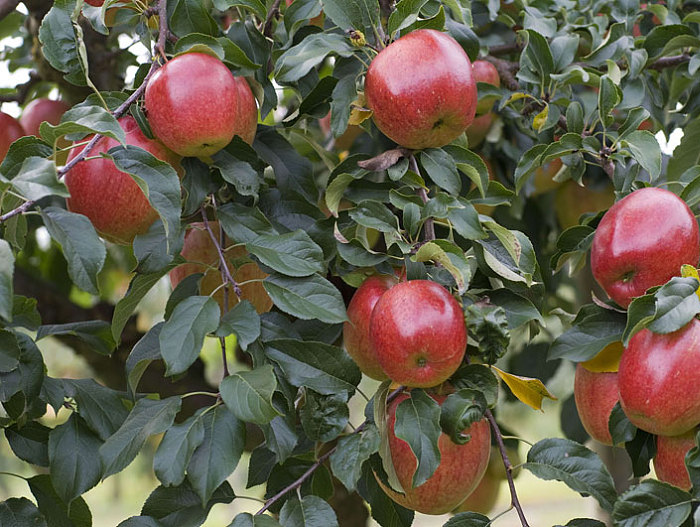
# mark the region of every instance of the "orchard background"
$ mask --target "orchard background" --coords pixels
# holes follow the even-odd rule
[[[608,423],[615,448],[588,441],[572,395],[575,364],[599,357],[592,370],[614,372],[622,345],[647,328],[660,335],[682,330],[699,315],[697,260],[623,310],[612,302],[591,276],[588,254],[603,213],[616,201],[645,186],[669,189],[697,212],[700,201],[700,56],[700,2],[423,0],[215,0],[105,1],[101,8],[74,0],[0,0],[0,99],[3,113],[19,116],[33,99],[60,98],[71,108],[61,119],[15,141],[6,119],[0,132],[0,151],[9,146],[0,167],[0,399],[4,434],[0,444],[0,525],[63,527],[117,525],[121,527],[262,526],[446,525],[466,527],[492,525],[700,525],[700,452],[694,447],[685,458],[692,487],[685,491],[652,478],[656,436],[635,427],[617,405]],[[365,377],[342,348],[346,306],[366,277],[375,274],[434,281],[449,289],[464,310],[469,339],[464,364],[441,389],[451,403],[440,407],[421,389],[412,390],[394,430],[407,437],[424,481],[440,464],[437,436],[464,443],[463,429],[485,417],[492,423],[491,475],[502,492],[494,508],[432,518],[401,507],[386,496],[378,483],[396,486],[387,445],[386,403],[403,389]],[[376,54],[399,37],[424,28],[443,31],[455,39],[471,59],[493,64],[500,84],[477,83],[480,116],[449,145],[415,151],[399,147],[377,129],[363,92],[365,72]],[[165,61],[192,52],[215,56],[252,88],[260,113],[253,141],[237,137],[215,154],[167,163],[126,142],[117,119],[129,114],[147,138],[153,137],[142,95]],[[65,177],[71,167],[88,166],[98,159],[129,173],[156,210],[158,219],[126,245],[104,241],[86,217],[67,210]],[[183,243],[193,224],[227,254],[236,269],[229,273],[216,256],[172,289],[167,273],[184,265]],[[87,134],[110,136],[114,146],[101,152]],[[697,368],[690,365],[682,376],[693,381]],[[123,210],[101,210],[118,218]]]

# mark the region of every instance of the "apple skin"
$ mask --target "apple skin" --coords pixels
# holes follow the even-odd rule
[[[66,174],[64,181],[71,195],[67,202],[68,210],[87,216],[101,236],[110,241],[120,244],[130,244],[137,234],[145,233],[158,216],[141,189],[129,175],[118,170],[110,159],[96,158],[79,163]],[[145,138],[133,116],[119,118],[119,124],[126,133],[126,144],[137,146],[149,152],[157,158],[169,163],[178,171],[180,158],[157,141]],[[90,154],[91,157],[119,145],[117,140],[106,137],[101,137]],[[82,148],[78,147],[72,150],[68,157],[69,161],[81,153]]]
[[[579,363],[576,368],[574,387],[574,395],[577,408],[582,424],[590,436],[601,443],[612,446],[613,442],[608,426],[611,411],[619,399],[618,384],[618,372],[591,372]]]
[[[692,429],[684,434],[676,436],[657,436],[657,452],[653,462],[657,478],[658,479],[687,491],[692,487],[692,485],[688,471],[685,465],[685,456],[690,449],[696,446],[695,440],[696,430]]]
[[[596,280],[609,296],[622,307],[628,307],[633,298],[642,295],[651,287],[665,283],[672,277],[680,274],[680,267],[684,264],[697,265],[700,258],[700,236],[697,222],[691,210],[683,200],[669,191],[659,188],[644,188],[630,194],[612,206],[602,219],[595,233],[591,254],[591,269]]]
[[[555,209],[557,218],[559,225],[563,230],[573,226],[578,225],[579,218],[582,214],[599,212],[613,206],[615,199],[614,188],[608,181],[601,188],[583,187],[571,179],[559,185],[555,197]]]
[[[0,112],[0,162],[3,161],[12,143],[21,137],[26,136],[25,131],[19,121],[6,113]]]
[[[554,180],[553,178],[560,170],[563,164],[562,160],[560,158],[556,158],[535,170],[533,178],[534,190],[531,195],[533,196],[540,195],[560,187],[560,182]]]
[[[348,321],[343,324],[343,337],[345,349],[365,374],[374,379],[383,381],[389,378],[383,370],[370,343],[369,331],[371,314],[377,302],[381,296],[398,282],[396,276],[386,275],[368,277],[357,290],[353,296],[347,308]]]
[[[470,149],[478,147],[485,139],[492,125],[494,117],[494,113],[487,113],[481,116],[477,116],[465,131]]]
[[[493,64],[484,60],[478,60],[473,62],[472,66],[474,79],[477,82],[487,83],[500,88],[500,77],[497,70]],[[476,108],[476,115],[482,115],[491,111],[494,103],[494,98],[492,97],[479,101]]]
[[[257,106],[249,86],[244,79],[234,77],[228,68],[217,58],[206,54],[193,52],[178,56],[170,60],[154,74],[145,91],[145,106],[150,125],[156,137],[172,150],[183,156],[208,157],[222,149],[238,134],[248,143],[252,142],[257,124]]]
[[[391,456],[398,479],[406,493],[403,495],[392,490],[378,480],[380,485],[389,497],[404,507],[426,514],[443,514],[454,510],[477,486],[487,469],[491,448],[491,434],[488,422],[484,419],[474,423],[463,432],[471,436],[470,441],[462,445],[455,444],[446,434],[441,433],[437,443],[441,454],[441,462],[433,475],[419,487],[411,488],[413,475],[417,467],[417,461],[407,442],[396,437],[394,431],[397,406],[409,396],[402,393],[388,405],[387,435]],[[444,403],[445,396],[430,395],[440,404]]]
[[[71,106],[62,101],[40,98],[32,101],[25,107],[19,121],[27,134],[39,137],[39,128],[41,124],[46,121],[53,125],[58,125],[62,116]]]
[[[623,410],[634,425],[648,432],[659,435],[680,435],[695,427],[700,421],[700,383],[697,382],[696,373],[700,368],[700,320],[694,319],[678,331],[668,334],[657,334],[645,329],[634,335],[630,341],[621,358],[618,375],[620,402]]]
[[[466,330],[463,309],[443,286],[428,280],[414,280],[397,284],[379,298],[370,318],[370,342],[384,371],[393,382],[409,387],[433,387],[447,380],[460,366],[466,350]]]
[[[467,512],[475,512],[487,515],[494,507],[500,494],[501,482],[507,479],[506,472],[499,449],[492,445],[487,469],[478,485],[462,504],[453,511],[454,513]],[[519,465],[521,461],[518,451],[515,449],[508,449],[508,456],[510,461],[513,466]],[[520,472],[514,472],[513,477],[515,478]]]
[[[204,273],[200,283],[200,294],[209,295],[223,283],[219,268],[219,257],[217,249],[203,223],[194,222],[186,233],[183,247],[181,254],[189,263],[177,267],[170,272],[169,276],[173,289],[186,277],[196,273]],[[228,249],[225,253],[229,269],[234,280],[239,283],[255,279],[261,280],[268,276],[253,262],[245,263],[236,268],[234,262],[247,256],[244,245]],[[251,302],[259,314],[269,311],[272,307],[272,301],[263,286],[261,281],[241,285],[242,298]],[[220,305],[223,315],[224,309],[224,289],[220,289],[212,296]],[[237,297],[231,290],[229,294],[228,310],[232,308],[239,302]],[[217,221],[210,221],[209,225],[216,236],[219,232],[219,225]],[[232,241],[225,239],[227,247],[233,245]]]
[[[86,3],[92,6],[96,7],[100,7],[104,4],[104,0],[85,0]]]
[[[419,149],[444,146],[459,136],[473,122],[477,103],[476,82],[473,75],[470,60],[459,44],[450,36],[435,30],[421,29],[412,32],[395,41],[380,52],[370,64],[365,80],[365,95],[368,107],[372,110],[375,124],[385,135],[400,145],[412,149]]]

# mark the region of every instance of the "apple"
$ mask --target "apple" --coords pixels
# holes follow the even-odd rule
[[[488,515],[494,507],[498,499],[502,481],[490,475],[487,470],[476,488],[469,495],[464,502],[453,511],[454,513],[467,512],[473,512]],[[494,452],[492,452],[489,466],[494,458]],[[500,455],[498,460],[500,463]]]
[[[618,374],[619,395],[622,408],[632,424],[650,433],[670,436],[683,434],[700,423],[700,385],[696,378],[696,373],[700,368],[700,320],[694,319],[675,333],[657,334],[645,328],[633,336],[623,354],[620,363]]]
[[[368,107],[373,111],[373,120],[381,132],[400,145],[412,149],[419,149],[444,146],[460,136],[474,119],[477,102],[476,82],[472,72],[471,62],[460,45],[450,35],[429,29],[420,29],[403,36],[382,50],[370,64],[365,80],[365,95]]]
[[[486,113],[486,114],[476,117],[473,121],[467,128],[465,131],[470,149],[478,147],[485,139],[492,125],[494,118],[494,113]]]
[[[561,158],[556,158],[541,166],[536,169],[532,181],[534,186],[534,190],[531,195],[534,196],[542,194],[559,188],[560,182],[553,180],[563,165]]]
[[[412,488],[412,479],[417,467],[417,460],[408,443],[396,437],[394,430],[396,418],[396,410],[400,402],[408,398],[408,394],[401,394],[389,403],[387,410],[387,432],[389,448],[393,464],[399,481],[405,493],[401,494],[389,488],[378,479],[380,485],[389,497],[404,507],[426,514],[443,514],[454,510],[477,486],[487,469],[491,448],[491,434],[488,421],[483,419],[474,423],[464,430],[464,434],[469,434],[472,438],[462,446],[453,442],[448,435],[441,433],[437,443],[441,454],[441,461],[434,474],[418,487]],[[440,405],[445,401],[445,396],[431,395]],[[393,291],[399,284],[389,291]]]
[[[695,439],[696,433],[696,429],[692,429],[684,434],[676,436],[657,436],[657,453],[653,460],[654,467],[657,479],[675,486],[687,491],[692,487],[689,474],[685,462],[685,456],[690,449],[696,446]]]
[[[398,282],[396,276],[386,275],[380,275],[367,278],[354,294],[347,308],[348,321],[343,324],[343,338],[345,349],[366,375],[377,380],[386,380],[388,377],[381,367],[377,357],[370,343],[370,317],[377,302],[381,296]]]
[[[40,138],[39,127],[45,121],[53,125],[59,124],[61,117],[71,107],[63,101],[52,100],[45,98],[40,98],[32,101],[25,107],[19,121],[27,135],[32,135]],[[64,138],[59,138],[56,146],[60,149],[67,148],[71,143]],[[61,153],[58,160],[60,164],[65,164],[68,155],[67,151]]]
[[[583,187],[571,179],[559,185],[555,195],[555,209],[558,222],[562,230],[569,228],[578,224],[580,216],[585,213],[596,213],[604,210],[612,206],[615,200],[614,189],[611,183],[606,181],[602,186],[598,187],[589,186]]]
[[[635,191],[613,205],[601,220],[595,233],[591,253],[591,267],[594,277],[611,299],[626,309],[634,297],[641,296],[651,287],[665,283],[672,277],[680,274],[680,267],[684,264],[697,266],[700,258],[700,236],[697,222],[693,213],[684,201],[668,190],[650,187]]]
[[[492,63],[484,60],[476,60],[472,65],[474,80],[477,82],[487,83],[500,88],[500,77],[496,68]],[[478,102],[476,109],[476,114],[481,115],[490,112],[497,97],[488,97]]]
[[[202,53],[192,52],[173,58],[154,74],[145,90],[145,108],[153,133],[170,149],[183,156],[208,157],[222,149],[238,134],[248,143],[252,143],[257,125],[257,106],[251,91],[245,79],[234,77],[230,70],[218,58]]]
[[[582,364],[578,364],[575,371],[574,393],[576,406],[582,423],[586,431],[592,438],[601,443],[612,446],[613,442],[608,426],[609,419],[613,408],[619,399],[618,386],[618,372],[592,372],[585,368]]]
[[[217,290],[213,297],[219,304],[223,314],[224,308],[224,292],[221,286],[223,281],[219,267],[220,259],[216,247],[203,223],[194,222],[186,234],[181,255],[189,262],[172,270],[169,275],[173,289],[186,277],[196,273],[204,273],[200,285],[200,294],[208,295]],[[231,248],[224,251],[233,280],[240,284],[242,298],[251,302],[258,313],[268,312],[272,307],[272,301],[262,285],[262,280],[268,276],[256,263],[248,261],[240,262],[246,259],[247,253],[244,246],[240,246],[230,247],[235,243],[227,238],[225,242],[226,246]],[[228,306],[229,310],[238,303],[238,298],[231,289],[228,296]],[[219,225],[217,221],[210,221],[209,225],[217,238],[219,233]]]
[[[324,15],[323,10],[320,14],[313,18],[309,20],[309,24],[312,25],[323,28],[324,22]],[[286,6],[288,7],[292,4],[294,0],[285,0]]]
[[[392,381],[408,387],[433,387],[447,380],[461,364],[465,353],[467,337],[463,310],[460,305],[443,286],[428,280],[414,280],[397,284],[384,293],[376,303],[370,318],[370,346],[374,349],[381,367]]]
[[[349,150],[357,137],[365,131],[360,126],[356,125],[349,125],[344,133],[335,139],[334,148],[342,152]],[[331,116],[330,111],[328,114],[319,120],[319,125],[325,137],[329,137],[331,133],[331,123],[330,125]]]
[[[12,143],[21,137],[26,135],[22,125],[13,117],[0,111],[0,163],[4,159]]]
[[[67,202],[68,210],[87,216],[93,224],[96,230],[107,240],[121,244],[130,244],[137,234],[145,233],[158,216],[141,189],[129,175],[118,170],[110,159],[96,157],[119,144],[117,140],[106,137],[101,137],[89,155],[94,158],[77,164],[66,174],[64,181],[71,195]],[[142,148],[162,160],[171,164],[175,169],[179,169],[179,158],[157,141],[145,138],[133,116],[119,118],[119,123],[126,134],[126,143]],[[83,148],[77,147],[72,150],[68,158],[70,160],[80,154]]]

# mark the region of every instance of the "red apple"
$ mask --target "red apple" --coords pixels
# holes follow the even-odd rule
[[[224,306],[224,291],[220,286],[224,283],[218,267],[220,261],[217,249],[203,223],[193,223],[186,234],[181,254],[189,263],[180,266],[172,270],[169,275],[173,289],[186,277],[196,273],[204,273],[200,285],[200,294],[209,296],[213,291],[217,290],[213,297],[220,304],[223,314]],[[247,254],[244,246],[237,246],[224,251],[232,278],[241,285],[242,298],[250,301],[259,313],[268,312],[272,306],[272,301],[262,285],[262,280],[268,275],[261,270],[257,264],[251,262],[239,263]],[[234,307],[239,301],[232,289],[228,296],[228,310]],[[215,221],[209,221],[210,227],[215,235],[219,235],[219,224]],[[228,248],[235,244],[226,238],[225,243]]]
[[[443,514],[454,510],[478,485],[487,469],[491,447],[491,435],[488,423],[484,418],[464,430],[464,434],[469,434],[472,438],[463,445],[456,444],[444,432],[439,436],[438,445],[441,455],[441,461],[434,474],[420,486],[412,488],[412,479],[417,467],[417,460],[408,443],[396,437],[394,430],[396,418],[396,410],[400,402],[409,397],[403,393],[390,403],[387,410],[388,414],[387,426],[388,440],[391,457],[399,481],[405,492],[404,496],[380,483],[387,495],[402,506],[427,514]],[[441,405],[446,397],[431,395]]]
[[[66,174],[65,183],[72,196],[67,201],[69,210],[87,216],[101,235],[109,241],[122,244],[130,244],[136,235],[145,232],[158,216],[141,189],[129,175],[118,170],[110,159],[96,158],[79,163]],[[175,168],[179,169],[179,158],[157,141],[146,138],[133,117],[127,116],[119,119],[119,124],[125,132],[127,144],[137,146],[149,152],[158,158],[169,163]],[[107,137],[101,137],[89,156],[97,156],[102,152],[119,145],[118,141]],[[78,155],[83,149],[79,147],[72,150],[69,156],[69,160]]]
[[[453,513],[468,512],[475,512],[488,515],[494,507],[500,493],[501,483],[506,477],[505,471],[500,453],[496,448],[492,447],[487,470],[476,488],[469,494],[465,501],[454,510]]]
[[[685,202],[672,192],[659,188],[644,188],[630,194],[612,206],[602,219],[595,233],[591,255],[591,266],[594,277],[609,296],[621,306],[626,308],[634,297],[641,296],[651,287],[665,283],[672,277],[680,274],[680,267],[684,264],[697,265],[700,258],[700,236],[697,222],[692,212]]]
[[[205,157],[210,156],[223,148],[238,134],[247,142],[252,142],[257,124],[257,106],[249,86],[244,79],[234,77],[228,68],[217,58],[206,54],[193,52],[174,57],[154,74],[145,91],[145,106],[150,124],[155,135],[169,148],[180,155]]]
[[[592,438],[606,445],[612,445],[613,443],[608,426],[609,419],[613,408],[619,399],[617,372],[593,372],[586,369],[582,364],[578,364],[576,368],[574,388],[575,401],[582,424]]]
[[[656,475],[659,480],[663,481],[687,491],[692,487],[689,474],[685,462],[685,456],[690,449],[696,446],[695,440],[696,430],[692,429],[684,434],[677,436],[657,436],[657,452],[653,462]]]
[[[370,64],[365,81],[365,95],[368,106],[373,112],[374,122],[383,133],[401,146],[413,149],[441,147],[458,137],[473,122],[477,101],[476,85],[469,58],[459,44],[450,36],[435,30],[421,29],[405,35],[382,50]]]
[[[682,434],[695,427],[700,421],[700,383],[697,382],[696,373],[700,368],[700,320],[694,319],[675,333],[658,334],[645,329],[634,335],[630,341],[621,358],[618,374],[619,393],[621,406],[631,422],[637,427],[654,434],[674,436]]]
[[[370,346],[374,348],[381,367],[392,381],[408,387],[433,387],[447,380],[461,364],[466,350],[466,330],[463,309],[444,287],[434,282],[426,280],[414,280],[397,284],[379,298],[370,318]]]
[[[479,146],[487,136],[493,122],[494,114],[489,112],[483,115],[476,117],[471,124],[467,127],[466,132],[469,148],[473,149]]]
[[[92,6],[96,7],[100,7],[104,4],[104,0],[85,0],[86,3]]]
[[[367,278],[354,294],[347,308],[348,321],[344,323],[343,332],[344,346],[348,353],[358,365],[363,372],[370,377],[379,380],[384,380],[388,378],[386,374],[382,369],[370,342],[370,318],[376,303],[384,293],[397,283],[397,277],[389,275],[379,275]]]
[[[477,82],[487,83],[500,88],[500,77],[496,68],[492,63],[484,60],[477,60],[472,65],[474,80]],[[488,97],[478,102],[476,109],[476,114],[481,115],[491,111],[496,98],[492,97]]]
[[[4,159],[12,143],[21,137],[26,136],[24,129],[18,121],[10,115],[0,112],[0,163]]]
[[[28,135],[33,135],[39,137],[39,128],[42,122],[47,122],[53,125],[58,125],[62,116],[71,107],[63,101],[52,100],[44,98],[32,100],[25,108],[20,118],[20,123]]]

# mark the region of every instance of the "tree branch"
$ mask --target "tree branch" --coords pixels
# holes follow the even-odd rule
[[[434,240],[436,238],[434,226],[434,220],[431,218],[426,218],[424,225],[423,237],[426,242]],[[409,165],[412,171],[413,171],[420,176],[421,174],[414,154],[411,153],[409,157]],[[425,205],[429,200],[427,192],[425,188],[421,187],[418,191],[418,194]]]
[[[14,11],[19,4],[21,0],[0,0],[0,20],[4,19],[7,16]]]
[[[216,248],[219,258],[219,267],[222,277],[223,282],[231,285],[235,293],[240,300],[242,293],[240,287],[231,274],[221,245],[217,237],[212,230],[209,223],[204,205],[200,209],[204,225],[210,237]]]
[[[647,68],[648,69],[659,71],[666,68],[674,67],[689,61],[691,57],[688,53],[684,53],[676,56],[663,57],[657,60],[650,64]]]
[[[270,38],[272,30],[272,19],[279,16],[279,12],[280,0],[275,0],[268,12],[265,20],[262,26],[262,32],[265,37]]]
[[[488,51],[490,56],[497,56],[506,55],[522,51],[524,47],[523,43],[517,42],[513,42],[509,44],[491,46]]]
[[[37,72],[31,71],[29,80],[25,83],[17,86],[15,94],[7,95],[0,95],[0,103],[11,102],[16,102],[20,104],[24,103],[31,88],[41,80]],[[1,15],[0,19],[2,19]]]
[[[484,59],[494,65],[504,86],[511,91],[517,91],[519,88],[519,84],[513,73],[519,70],[519,63],[504,60],[488,54]]]

